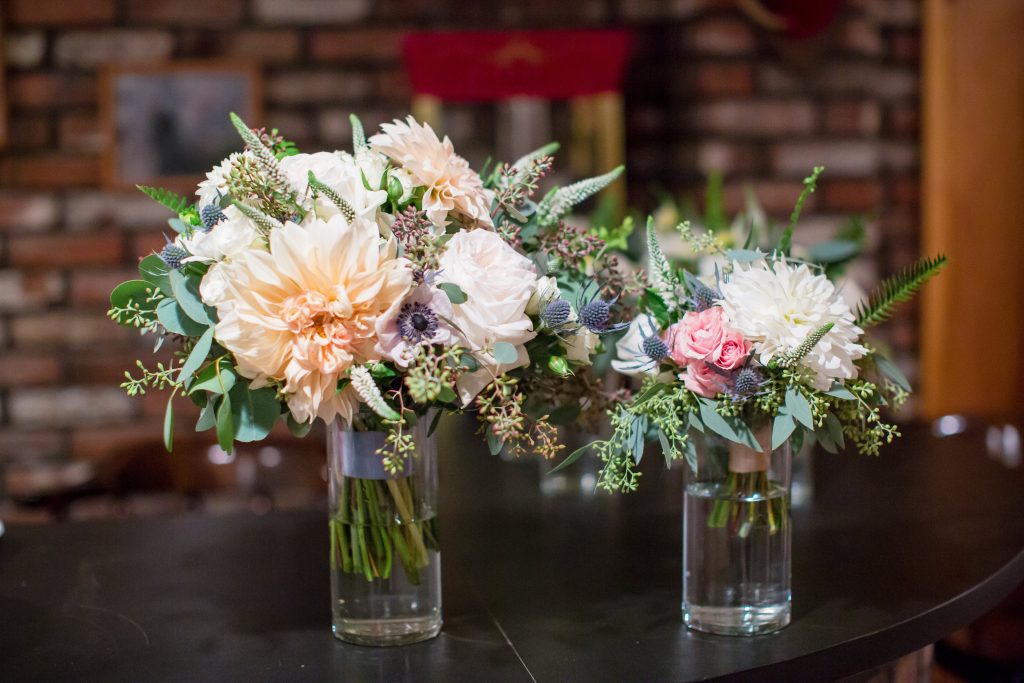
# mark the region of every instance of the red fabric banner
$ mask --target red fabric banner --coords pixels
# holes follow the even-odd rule
[[[630,33],[618,30],[594,30],[590,31],[513,31],[413,33],[406,36],[404,42],[404,58],[411,87],[415,94],[435,96],[447,101],[489,101],[507,99],[514,96],[530,96],[555,100],[620,90],[630,45]]]

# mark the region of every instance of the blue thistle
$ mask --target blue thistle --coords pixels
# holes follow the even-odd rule
[[[666,342],[656,335],[651,335],[644,338],[641,345],[642,352],[654,361],[661,361],[669,355],[669,348]]]
[[[759,390],[764,380],[760,372],[752,367],[743,367],[737,374],[734,381],[734,391],[737,396],[746,397],[753,395]]]
[[[208,204],[201,209],[200,216],[203,224],[207,230],[211,229],[217,224],[228,219],[217,204]]]
[[[189,255],[187,251],[179,245],[173,242],[168,242],[158,254],[159,258],[170,268],[177,270],[181,268],[183,259]]]
[[[710,308],[715,304],[715,301],[722,298],[721,293],[716,289],[710,287],[695,279],[692,285],[692,295],[690,299],[696,311],[701,312]]]
[[[563,299],[556,299],[545,306],[541,314],[541,319],[545,326],[551,328],[555,328],[559,327],[567,322],[572,311],[570,303]]]
[[[606,302],[599,299],[595,299],[582,307],[579,313],[580,322],[586,327],[593,332],[598,333],[606,331],[609,324],[611,306]]]

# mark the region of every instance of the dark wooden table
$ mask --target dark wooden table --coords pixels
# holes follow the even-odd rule
[[[923,429],[909,429],[906,438],[879,458],[817,454],[813,502],[794,512],[794,622],[780,633],[748,640],[689,633],[679,620],[681,471],[660,471],[658,458],[648,458],[640,492],[627,498],[606,496],[545,498],[540,493],[535,462],[503,463],[458,436],[442,439],[445,629],[435,641],[397,649],[360,648],[335,642],[329,631],[326,517],[321,511],[218,517],[191,516],[8,529],[0,544],[0,680],[273,681],[545,681],[828,680],[868,670],[927,644],[983,613],[1024,578],[1024,476],[986,455],[983,430],[937,440]]]

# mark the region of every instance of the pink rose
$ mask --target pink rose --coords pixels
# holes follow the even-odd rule
[[[724,385],[723,378],[703,361],[694,361],[687,365],[685,373],[680,373],[680,378],[684,380],[685,388],[701,396],[710,398],[720,393]]]
[[[700,361],[709,360],[715,363],[723,338],[722,309],[716,305],[701,312],[687,312],[682,320],[669,327],[667,341],[670,347],[670,356],[678,365],[685,365],[693,360]]]
[[[741,366],[749,354],[751,349],[750,345],[741,334],[735,331],[725,328],[721,345],[715,354],[716,358],[714,361],[716,365],[724,370],[733,370]]]

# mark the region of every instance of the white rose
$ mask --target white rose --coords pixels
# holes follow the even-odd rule
[[[388,228],[378,214],[379,207],[387,201],[387,193],[382,190],[367,190],[362,180],[361,168],[352,156],[344,153],[318,152],[313,154],[299,154],[286,157],[280,161],[281,168],[301,198],[311,196],[308,186],[308,175],[311,170],[316,178],[339,194],[353,209],[357,216],[378,223],[378,228]],[[316,220],[328,220],[340,212],[333,202],[321,194],[314,207],[310,204],[304,225]],[[374,183],[367,174],[368,182]]]
[[[200,296],[203,302],[210,306],[215,307],[224,302],[229,283],[218,264],[213,264],[202,279],[199,288]]]
[[[467,302],[453,306],[453,320],[461,333],[462,339],[483,367],[475,372],[462,374],[457,383],[464,406],[496,376],[529,363],[529,357],[524,347],[536,334],[525,308],[536,290],[537,280],[534,264],[516,251],[494,232],[479,229],[459,232],[452,237],[440,259],[437,282],[457,284],[467,296]],[[496,342],[508,342],[517,348],[515,363],[499,364],[490,352]]]
[[[195,230],[190,237],[181,237],[181,242],[191,255],[185,261],[217,262],[237,256],[243,252],[261,245],[260,233],[255,223],[244,215],[234,206],[229,206],[223,209],[226,219],[218,223],[208,230]]]
[[[582,326],[577,333],[567,337],[564,345],[566,349],[566,358],[570,361],[581,364],[591,364],[592,360],[591,357],[595,352],[600,340],[600,336]]]
[[[559,298],[560,294],[556,279],[553,277],[546,276],[538,279],[535,293],[531,298],[526,310],[530,315],[539,315],[544,308],[555,299]]]

